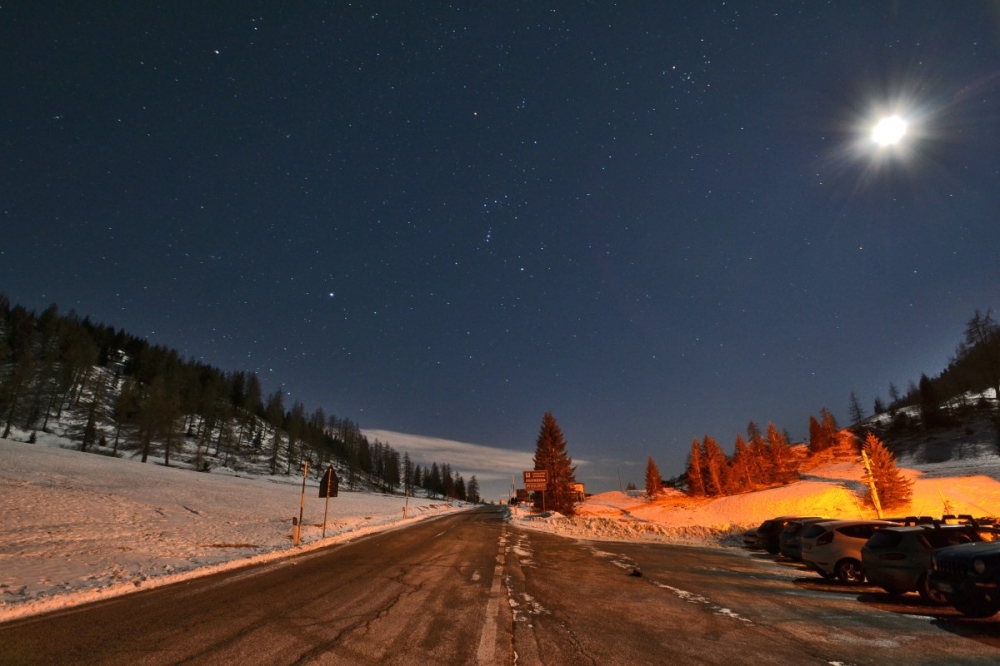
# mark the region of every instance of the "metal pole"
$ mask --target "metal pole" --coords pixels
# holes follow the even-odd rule
[[[298,529],[296,532],[294,545],[298,546],[301,539],[301,533],[304,508],[305,488],[308,469],[308,461],[303,461],[303,475],[302,490],[300,502],[300,512],[298,522]]]
[[[328,471],[326,499],[325,505],[323,527],[323,531],[322,535],[325,539],[329,501],[331,491],[333,474],[332,471],[332,466]]]

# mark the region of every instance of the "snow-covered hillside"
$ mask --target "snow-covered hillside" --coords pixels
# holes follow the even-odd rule
[[[47,446],[0,439],[0,621],[147,588],[253,562],[261,562],[461,509],[461,505],[435,500],[381,494],[344,492],[329,501],[326,538],[322,538],[325,500],[318,498],[318,485],[311,475],[306,490],[301,548],[292,549],[292,519],[298,517],[302,491],[302,476],[234,476],[217,473],[210,474]]]

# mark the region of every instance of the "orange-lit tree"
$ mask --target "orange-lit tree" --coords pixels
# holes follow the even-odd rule
[[[869,432],[864,443],[864,451],[868,457],[872,476],[882,509],[891,509],[904,507],[910,503],[912,496],[912,480],[902,476],[896,465],[894,456],[875,435]]]
[[[702,497],[706,494],[705,485],[702,472],[702,464],[701,447],[697,437],[692,442],[686,473],[686,480],[687,492],[690,496],[697,497]]]
[[[651,456],[649,456],[646,469],[645,482],[646,493],[648,497],[653,498],[662,490],[662,480],[659,469]]]

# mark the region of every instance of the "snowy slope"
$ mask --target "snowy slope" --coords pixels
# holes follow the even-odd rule
[[[147,588],[253,562],[260,562],[453,511],[463,507],[442,501],[375,494],[343,492],[330,500],[325,540],[322,536],[325,500],[319,499],[317,481],[310,479],[305,496],[302,548],[292,549],[292,517],[297,518],[302,494],[301,477],[239,477],[205,473],[45,446],[0,440],[0,620],[11,618]],[[403,519],[403,508],[408,503],[408,519]]]

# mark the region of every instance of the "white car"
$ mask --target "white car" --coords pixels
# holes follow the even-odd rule
[[[845,584],[861,584],[865,579],[861,563],[861,550],[867,541],[878,529],[900,525],[894,522],[879,520],[835,520],[816,523],[805,528],[801,538],[803,563],[815,570],[826,578],[837,578]]]

